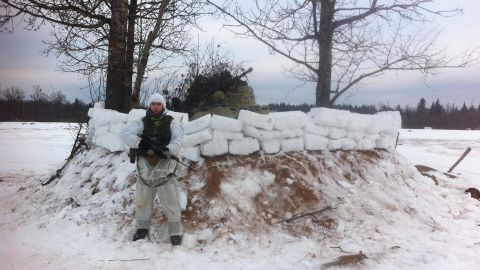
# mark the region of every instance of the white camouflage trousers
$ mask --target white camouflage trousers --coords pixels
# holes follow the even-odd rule
[[[153,201],[157,193],[167,218],[169,235],[182,235],[181,212],[181,208],[179,200],[178,183],[175,175],[171,173],[168,177],[168,182],[158,187],[151,187],[144,184],[139,178],[136,184],[136,201],[135,218],[138,229],[150,229],[152,213]],[[171,164],[164,163],[162,159],[157,165],[153,167],[148,164],[144,158],[140,157],[138,161],[139,172],[146,180],[156,178],[160,175],[165,176],[162,172],[166,170],[170,172],[172,167]]]

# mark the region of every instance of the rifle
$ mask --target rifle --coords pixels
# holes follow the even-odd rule
[[[146,140],[150,146],[150,149],[154,152],[159,156],[161,157],[163,156],[167,158],[167,159],[171,159],[186,167],[188,169],[194,172],[198,172],[196,170],[191,167],[180,160],[180,159],[169,152],[167,147],[158,142],[159,141],[155,138],[144,136],[143,135],[142,139]],[[130,151],[130,161],[131,163],[135,163],[136,151],[136,149],[131,148]]]

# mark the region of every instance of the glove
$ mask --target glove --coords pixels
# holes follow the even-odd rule
[[[140,143],[139,143],[138,147],[140,151],[145,152],[150,148],[150,144],[144,139],[141,139]]]

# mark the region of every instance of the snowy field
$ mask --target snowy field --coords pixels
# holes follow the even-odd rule
[[[190,248],[187,240],[184,246],[172,249],[169,244],[122,241],[95,234],[102,232],[101,228],[95,228],[98,224],[78,224],[73,220],[45,217],[39,222],[22,214],[21,208],[29,207],[29,199],[19,195],[31,181],[52,173],[59,168],[69,153],[74,136],[76,124],[40,123],[0,123],[0,269],[167,269],[322,269],[318,256],[332,251],[331,246],[311,239],[290,237],[283,235],[261,241],[246,242],[237,238],[238,245],[225,245],[217,244],[203,248]],[[462,190],[471,187],[480,188],[480,131],[405,130],[401,130],[397,151],[413,166],[419,164],[431,167],[438,171],[439,186],[434,186],[426,176],[419,179],[432,187],[431,192],[437,192],[447,200],[462,199],[430,207],[438,209],[449,209],[456,223],[449,226],[444,216],[430,222],[438,228],[426,233],[420,229],[409,235],[401,225],[390,224],[393,231],[380,229],[381,233],[391,238],[398,237],[400,242],[412,241],[409,251],[387,242],[390,254],[370,254],[368,246],[364,246],[370,259],[366,265],[360,264],[346,269],[480,269],[480,217],[472,215],[479,213],[480,203],[463,194]],[[473,150],[453,172],[458,178],[448,180],[440,174],[446,172],[468,146]],[[363,243],[378,246],[382,240],[374,237]],[[426,204],[419,199],[419,205]],[[105,220],[107,228],[109,220]]]

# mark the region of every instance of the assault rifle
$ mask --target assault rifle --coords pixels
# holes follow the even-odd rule
[[[147,151],[152,151],[160,157],[166,157],[167,159],[171,159],[186,167],[188,169],[194,172],[198,172],[197,171],[188,165],[182,162],[180,159],[169,152],[167,147],[160,143],[156,138],[152,137],[143,136],[142,139],[146,140],[146,142],[150,145],[150,149]],[[136,151],[137,149],[130,148],[130,161],[131,163],[135,163]]]

